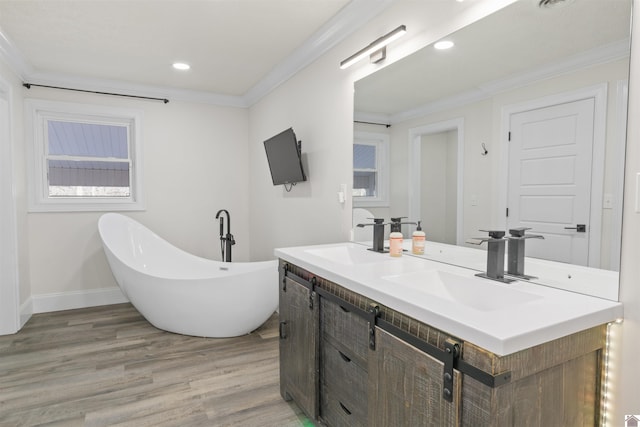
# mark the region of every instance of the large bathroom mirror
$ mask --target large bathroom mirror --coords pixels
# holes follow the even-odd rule
[[[545,239],[527,239],[527,257],[605,270],[617,276],[620,255],[628,74],[629,70],[631,0],[541,2],[537,0],[520,0],[442,39],[454,43],[449,50],[430,45],[356,82],[354,108],[354,223],[369,217],[407,217],[406,222],[420,221],[429,241],[462,246],[471,238],[484,236],[480,230],[527,227]],[[355,229],[354,241],[370,240],[371,228]],[[415,227],[408,225],[402,229],[406,239]]]

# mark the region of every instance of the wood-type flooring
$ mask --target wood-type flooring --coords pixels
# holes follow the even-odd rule
[[[250,334],[234,338],[204,338],[179,335],[159,330],[152,326],[128,303],[108,306],[35,314],[17,334],[0,337],[0,426],[182,426],[303,426],[309,423],[294,404],[283,401],[279,394],[278,340],[278,322],[275,314],[262,327]]]

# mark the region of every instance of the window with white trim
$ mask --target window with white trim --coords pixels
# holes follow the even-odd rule
[[[355,132],[353,150],[353,187],[352,194],[354,207],[381,207],[389,205],[389,160],[388,155],[389,137],[385,134],[362,132]]]
[[[141,171],[142,160],[141,139],[142,113],[134,110],[29,99],[26,103],[27,132],[29,163],[29,210],[33,212],[139,210],[144,209],[142,194]]]

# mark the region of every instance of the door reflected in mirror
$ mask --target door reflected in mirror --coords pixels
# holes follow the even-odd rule
[[[529,239],[526,256],[613,271],[619,269],[630,39],[631,0],[569,2],[561,7],[538,8],[537,2],[520,0],[446,37],[455,44],[449,50],[436,50],[430,45],[356,82],[354,106],[354,133],[388,139],[388,202],[363,203],[354,195],[354,208],[365,208],[378,218],[406,216],[410,222],[421,220],[428,241],[461,245],[470,238],[482,236],[481,229],[531,228],[531,233],[543,235],[545,239]],[[409,238],[414,228],[404,227],[403,234]]]
[[[457,240],[456,214],[457,210],[457,144],[457,130],[453,129],[441,132],[422,135],[420,143],[420,154],[421,174],[419,199],[420,203],[418,217],[430,226],[430,240],[441,243],[456,244]]]

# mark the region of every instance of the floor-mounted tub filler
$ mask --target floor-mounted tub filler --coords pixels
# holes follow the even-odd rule
[[[277,261],[224,263],[195,256],[175,247],[141,224],[126,216],[108,212],[100,217],[98,227],[104,250],[114,276],[123,293],[143,316],[156,327],[167,331],[188,335],[208,337],[229,337],[247,334],[262,325],[276,310],[278,303],[278,280]]]

